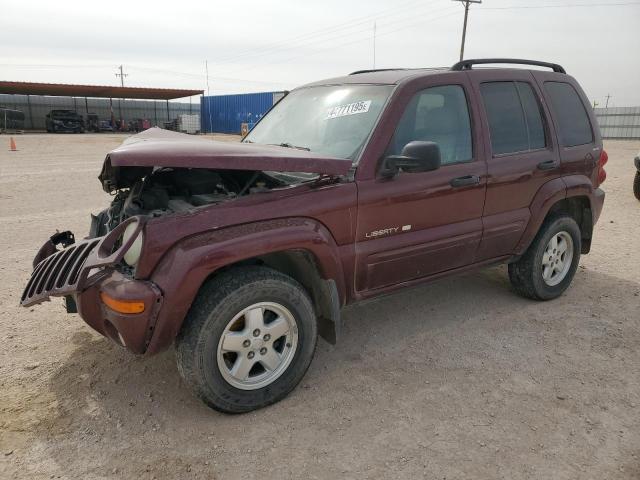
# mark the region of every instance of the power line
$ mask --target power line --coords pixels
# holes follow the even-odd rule
[[[368,25],[366,28],[353,32],[337,36],[319,43],[325,44],[329,41],[344,37],[348,37],[365,32],[365,36],[355,40],[331,45],[325,48],[319,49],[314,52],[309,52],[289,57],[279,61],[270,60],[268,64],[285,64],[294,59],[310,56],[357,43],[370,42],[370,28]],[[402,18],[377,27],[376,39],[389,34],[415,27],[423,26],[425,22],[424,20],[414,23],[407,24],[407,18]],[[437,10],[421,15],[412,15],[411,19],[428,17],[427,22],[447,17],[456,14],[458,10],[450,11],[448,7],[444,9]],[[236,73],[251,68],[255,68],[255,64],[250,66],[244,66],[237,68],[232,68],[231,72]],[[394,24],[401,24],[400,28],[395,28],[384,32],[385,29]],[[444,16],[431,17],[433,13],[441,13],[447,12]],[[379,33],[381,29],[384,33]]]
[[[303,46],[313,46],[317,44],[324,44],[341,38],[350,37],[365,32],[370,32],[370,26],[353,31],[342,32],[329,38],[318,38],[310,40],[314,37],[328,36],[329,33],[345,28],[349,30],[359,26],[373,18],[389,10],[398,11],[398,6],[392,8],[335,26],[323,29],[293,38],[304,38],[308,40],[292,47],[275,49],[272,53],[268,51],[269,47],[245,52],[245,57],[258,55],[262,56],[283,53],[287,50]],[[451,15],[449,14],[439,17],[432,17],[434,13],[438,13],[448,10],[440,8],[418,15],[413,12],[401,11],[390,15],[406,15],[381,25],[384,33],[378,33],[378,27],[376,21],[376,38],[418,25],[406,24],[407,19],[430,17],[431,21]],[[129,66],[130,69],[168,73],[179,76],[203,79],[206,75],[192,73],[181,71],[143,67]],[[314,55],[338,47],[351,45],[369,39],[368,34],[366,39],[358,39],[330,46],[317,51],[294,56],[275,63],[285,63],[289,60]],[[210,77],[215,80],[272,85],[280,85],[287,83],[278,81],[270,82],[223,77]],[[102,68],[102,65],[37,65],[14,64],[11,66],[25,66],[63,68]],[[401,27],[386,31],[391,26],[401,23]],[[403,3],[404,7],[416,3],[416,0]],[[243,70],[256,67],[252,65],[239,68]],[[288,39],[271,45],[292,41]],[[421,6],[428,6],[433,1],[426,4],[422,1]],[[408,12],[411,18],[405,17]],[[239,55],[232,57],[237,60]]]
[[[358,43],[361,43],[370,41],[369,35],[368,37],[358,39],[351,41],[334,45],[312,52],[299,55],[285,59],[279,62],[270,62],[273,64],[286,64],[293,60],[303,57],[307,58],[311,56],[335,50],[336,48],[340,48]],[[457,10],[437,17],[431,18],[428,22],[423,21],[407,24],[405,24],[401,27],[382,33],[377,33],[377,38],[392,34],[398,31],[403,31],[411,28],[420,27],[424,27],[425,23],[431,22],[455,15],[459,12]],[[254,68],[255,67],[251,66],[243,69]]]
[[[370,21],[383,15],[390,16],[405,13],[407,8],[417,3],[420,8],[427,6],[436,2],[438,0],[432,0],[426,3],[422,0],[409,0],[396,5],[392,8],[387,9],[335,25],[285,39],[264,46],[257,49],[253,48],[238,52],[238,53],[215,60],[212,64],[220,64],[230,60],[235,60],[249,56],[262,55],[265,51],[288,49],[292,48],[291,45],[298,44],[301,40],[305,41],[315,37],[323,36],[338,31],[351,28],[365,24],[370,24]]]
[[[416,22],[406,23],[408,18],[399,18],[382,25],[383,33],[376,32],[376,39],[399,31],[417,27],[422,27],[426,23],[448,17],[458,12],[449,10],[447,6],[446,8],[437,9],[421,15],[412,15],[411,19],[417,19],[429,17],[426,22],[422,20]],[[307,57],[323,53],[334,49],[368,41],[370,41],[370,34],[363,38],[359,38],[351,41],[330,45],[324,48],[311,52],[292,56],[272,63],[285,64],[292,60],[303,57]],[[202,74],[166,69],[128,65],[129,70],[137,70],[162,73],[167,73],[178,76],[202,79],[206,79],[206,74]],[[277,81],[268,81],[250,80],[227,77],[209,77],[215,81],[251,83],[269,85],[284,85],[289,82]],[[75,65],[55,64],[40,65],[30,64],[3,64],[8,66],[25,67],[52,67],[75,68]],[[321,42],[325,44],[329,41],[344,37],[352,36],[364,32],[370,32],[370,26],[363,29],[336,36]],[[102,68],[102,65],[79,65],[76,67],[87,68]],[[390,26],[397,24],[401,24],[400,28],[396,28],[389,30],[385,30]],[[241,71],[250,68],[255,68],[255,64],[237,69]],[[432,17],[433,13],[441,13],[448,12],[443,15]],[[381,29],[377,26],[377,31]]]
[[[524,5],[489,7],[485,7],[481,10],[499,10],[522,9],[533,9],[556,8],[567,8],[598,7],[621,6],[640,5],[640,2],[619,2],[617,3],[588,3],[566,4],[540,5]],[[464,1],[462,0],[453,0],[456,1]]]

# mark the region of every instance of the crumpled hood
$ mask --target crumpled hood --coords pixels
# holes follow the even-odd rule
[[[109,161],[112,167],[173,167],[242,170],[253,170],[313,173],[335,175],[344,175],[351,169],[351,161],[326,156],[292,148],[244,143],[213,141],[207,138],[189,135],[156,128],[152,128],[129,138],[108,154],[105,163]]]

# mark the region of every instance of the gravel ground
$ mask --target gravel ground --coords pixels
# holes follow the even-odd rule
[[[337,347],[320,342],[313,364],[299,387],[284,401],[255,413],[232,417],[211,411],[188,393],[177,374],[173,350],[151,358],[136,358],[93,332],[77,316],[64,313],[60,299],[27,310],[17,307],[36,250],[56,228],[87,232],[89,213],[103,208],[109,200],[96,179],[105,153],[124,139],[118,135],[41,135],[17,135],[18,152],[8,152],[8,136],[0,136],[0,275],[0,479],[78,478],[195,479],[339,478],[538,479],[639,479],[640,467],[640,203],[632,196],[633,157],[640,148],[639,141],[609,141],[605,146],[610,155],[604,212],[597,227],[591,254],[583,258],[572,287],[558,300],[541,304],[518,297],[510,290],[505,267],[492,268],[438,282],[344,309],[345,331]]]

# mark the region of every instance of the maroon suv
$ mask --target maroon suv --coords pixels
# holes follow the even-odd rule
[[[523,60],[466,60],[446,69],[400,69],[360,72],[296,88],[277,104],[240,143],[223,143],[155,129],[133,136],[107,155],[99,179],[113,200],[109,208],[93,217],[89,237],[75,243],[72,232],[56,233],[40,250],[20,303],[26,307],[56,296],[65,296],[67,311],[78,313],[91,327],[137,354],[154,354],[176,343],[178,368],[186,383],[211,407],[228,412],[245,412],[281,400],[301,380],[312,359],[318,334],[334,343],[340,329],[340,309],[344,305],[444,276],[505,262],[515,291],[531,299],[548,300],[561,295],[573,279],[581,255],[589,252],[593,229],[602,209],[605,154],[597,124],[582,89],[559,65]],[[488,63],[537,65],[553,71],[472,67]]]

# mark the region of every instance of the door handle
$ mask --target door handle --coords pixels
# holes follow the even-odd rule
[[[553,169],[557,167],[555,160],[549,160],[541,162],[536,167],[540,170],[549,170]]]
[[[453,187],[461,187],[466,186],[475,185],[480,183],[480,177],[475,175],[468,175],[464,176],[455,178],[450,181],[450,185]]]

